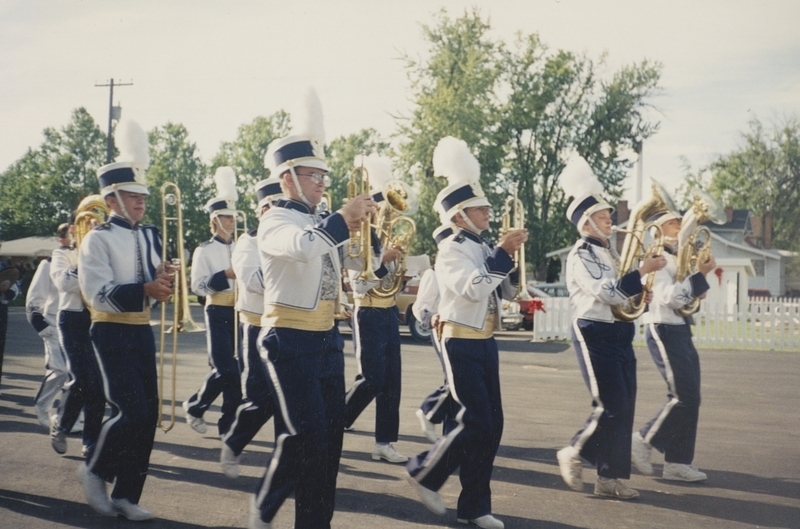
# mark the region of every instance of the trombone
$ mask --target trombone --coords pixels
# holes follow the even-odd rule
[[[172,328],[167,329],[166,312],[168,302],[162,303],[160,325],[160,346],[158,364],[159,402],[159,415],[157,426],[165,432],[171,430],[175,423],[176,417],[176,372],[177,362],[178,332],[193,332],[203,330],[191,318],[188,299],[188,288],[185,270],[181,265],[181,259],[175,258],[170,261],[177,269],[177,276],[174,283]],[[184,245],[183,222],[181,207],[181,194],[177,184],[168,182],[162,185],[161,189],[162,205],[162,262],[168,262],[168,243],[170,239],[168,229],[169,222],[175,222],[175,238],[178,256],[184,256]],[[165,427],[163,408],[165,395],[164,391],[166,348],[166,334],[172,332],[171,373],[171,408],[167,425]],[[171,216],[167,214],[168,206],[175,209],[175,214]]]

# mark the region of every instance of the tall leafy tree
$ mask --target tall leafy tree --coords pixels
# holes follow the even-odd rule
[[[34,235],[53,235],[59,223],[65,221],[84,196],[98,191],[97,168],[105,163],[105,135],[84,107],[73,110],[70,122],[60,130],[48,128],[43,131],[44,141],[37,150],[30,149],[0,176],[0,233],[3,239],[11,239]]]
[[[423,179],[431,174],[431,154],[439,138],[449,134],[467,141],[481,164],[481,184],[495,208],[492,236],[496,236],[503,205],[515,185],[526,208],[526,225],[531,234],[527,247],[529,270],[544,280],[547,274],[546,253],[570,242],[575,234],[564,217],[567,200],[558,183],[558,176],[570,154],[576,152],[584,156],[594,168],[611,199],[621,196],[623,178],[631,163],[622,154],[658,130],[658,124],[647,121],[644,114],[649,98],[657,92],[661,65],[646,61],[622,68],[606,79],[600,77],[596,63],[587,57],[562,50],[550,51],[537,34],[518,35],[513,47],[489,37],[490,26],[473,10],[453,20],[440,11],[436,27],[423,27],[424,36],[430,44],[427,60],[405,59],[415,106],[410,116],[399,119],[399,160],[411,171],[415,169],[421,184],[422,214],[418,222],[421,233],[418,250],[436,252],[429,235],[439,222],[431,208],[436,194],[446,183],[440,179]]]
[[[187,129],[181,124],[167,123],[161,127],[157,127],[148,133],[150,145],[151,164],[147,174],[148,183],[151,193],[148,201],[147,220],[162,228],[162,187],[167,181],[175,184],[180,188],[185,250],[190,252],[203,241],[209,238],[208,215],[202,209],[207,199],[211,194],[206,177],[208,169],[197,154],[196,144],[190,141]],[[168,206],[166,211],[167,217],[177,217],[177,211],[174,207]],[[175,249],[174,235],[165,234],[172,251]],[[174,229],[174,223],[169,223],[168,230]]]
[[[283,137],[289,134],[290,128],[290,115],[282,109],[267,117],[258,116],[252,122],[239,127],[236,139],[231,142],[222,142],[219,151],[212,160],[210,172],[212,176],[217,167],[228,166],[233,168],[237,175],[237,189],[239,193],[239,208],[248,215],[248,225],[252,225],[255,219],[251,206],[256,203],[255,196],[253,189],[256,183],[271,176],[264,166],[264,158],[268,146],[274,139]]]

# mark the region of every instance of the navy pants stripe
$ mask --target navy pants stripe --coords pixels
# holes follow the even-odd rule
[[[664,454],[666,463],[692,464],[694,454],[700,403],[700,369],[699,356],[692,340],[691,327],[686,325],[649,324],[646,329],[646,341],[652,357],[668,388],[667,402],[640,431],[643,438],[652,446]]]
[[[236,411],[242,399],[239,365],[234,355],[234,307],[207,305],[205,309],[205,318],[207,329],[207,345],[211,370],[206,376],[199,390],[188,399],[188,412],[194,417],[202,417],[216,398],[221,394],[223,398],[221,409],[221,415],[218,421],[218,429],[221,436],[226,434],[234,420]]]
[[[343,340],[337,328],[333,327],[327,332],[313,332],[279,328],[263,329],[259,337],[259,350],[267,368],[275,413],[275,449],[264,476],[260,480],[255,494],[262,520],[269,522],[292,491],[295,495],[295,528],[328,529],[333,516],[336,487],[344,428],[344,373]]]
[[[439,490],[451,474],[458,469],[462,490],[458,500],[457,518],[472,519],[491,513],[491,496],[490,483],[494,460],[501,440],[504,422],[499,376],[498,350],[494,338],[479,340],[449,338],[444,341],[444,357],[448,372],[448,379],[452,397],[459,407],[456,419],[458,425],[448,434],[437,441],[431,449],[409,460],[406,470],[423,486],[434,491]]]
[[[148,470],[158,416],[158,394],[154,336],[150,325],[131,325],[102,322],[95,322],[91,328],[91,337],[103,380],[106,398],[111,407],[111,416],[103,423],[98,441],[92,454],[87,457],[87,468],[107,481],[116,479],[111,498],[126,499],[138,505]]]
[[[636,358],[631,344],[635,331],[633,323],[621,322],[608,323],[579,319],[573,323],[573,343],[584,380],[591,393],[594,410],[583,428],[572,438],[572,445],[579,450],[580,455],[596,467],[599,476],[614,479],[629,479],[631,466],[631,441],[637,388],[636,373]]]
[[[97,442],[105,412],[105,398],[101,376],[90,338],[91,317],[88,309],[81,312],[73,311],[59,311],[59,329],[61,344],[68,357],[71,379],[64,387],[59,413],[60,418],[59,429],[66,433],[70,432],[83,409],[84,413],[83,444],[90,447]]]
[[[261,428],[273,415],[273,406],[268,385],[266,368],[260,357],[258,347],[258,338],[261,328],[244,322],[240,322],[240,331],[242,350],[240,357],[242,361],[242,373],[241,377],[243,397],[235,415],[235,419],[227,434],[223,437],[223,441],[231,448],[235,455],[239,455],[245,447],[255,436]]]
[[[399,320],[399,313],[397,307],[384,308],[358,307],[354,314],[354,343],[359,369],[354,384],[345,396],[345,425],[351,425],[374,398],[376,403],[375,424],[375,440],[379,443],[397,442],[399,426],[399,410],[401,390],[401,366]]]

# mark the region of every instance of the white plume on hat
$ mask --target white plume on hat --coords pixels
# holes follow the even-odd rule
[[[236,201],[238,198],[238,193],[236,189],[236,175],[232,167],[227,166],[223,166],[216,169],[214,176],[214,180],[217,190],[217,200],[231,200]]]
[[[355,167],[360,167],[363,159],[363,165],[367,172],[371,190],[374,192],[381,191],[384,187],[392,178],[392,167],[391,160],[387,157],[376,154],[371,154],[364,157],[360,154],[355,157],[354,162]]]
[[[301,114],[300,126],[295,133],[305,135],[318,142],[321,146],[325,144],[325,133],[322,108],[321,102],[315,89],[312,85],[306,91],[304,98],[304,104],[303,106],[304,114]]]
[[[439,141],[433,153],[433,162],[434,176],[443,176],[447,177],[449,184],[478,184],[480,175],[480,163],[470,151],[466,142],[448,135]]]
[[[119,122],[115,131],[115,136],[116,144],[119,154],[116,159],[117,162],[126,162],[130,163],[132,167],[143,171],[147,169],[150,163],[149,146],[149,140],[146,133],[137,122],[129,119],[124,119]]]
[[[566,165],[559,176],[559,183],[567,196],[571,196],[578,197],[588,195],[595,195],[600,196],[605,190],[596,175],[584,158],[577,154],[573,154],[569,159]]]

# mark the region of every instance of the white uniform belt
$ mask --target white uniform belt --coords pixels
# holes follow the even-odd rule
[[[334,315],[337,302],[333,300],[319,300],[316,310],[307,310],[273,304],[267,306],[261,320],[261,327],[275,327],[311,331],[328,331],[334,326]]]
[[[91,322],[105,322],[126,324],[133,325],[150,325],[150,308],[148,305],[143,312],[129,312],[113,313],[91,310]]]
[[[233,307],[235,302],[235,295],[234,291],[225,291],[211,294],[207,297],[206,305],[215,305],[220,306]]]

